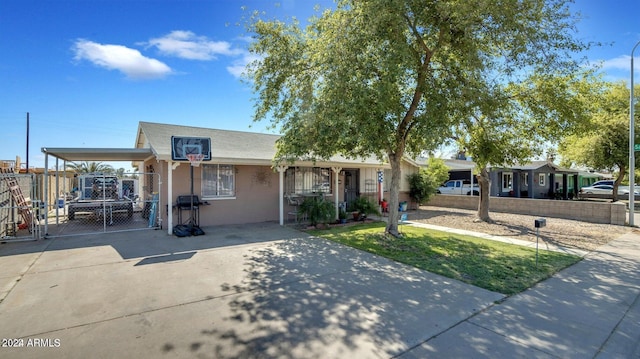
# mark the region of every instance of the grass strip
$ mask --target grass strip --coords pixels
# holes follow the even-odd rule
[[[469,236],[409,226],[402,226],[403,238],[396,238],[384,234],[385,224],[380,222],[352,226],[334,227],[324,230],[310,230],[310,234],[340,243],[384,257],[486,289],[508,295],[518,293],[549,277],[555,273],[581,260],[581,257],[563,253],[540,250],[536,267],[535,249]]]

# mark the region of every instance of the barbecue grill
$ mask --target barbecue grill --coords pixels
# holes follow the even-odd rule
[[[178,210],[178,220],[179,224],[188,224],[196,226],[199,226],[199,205],[203,203],[199,201],[199,199],[197,195],[181,195],[177,197],[176,206]],[[182,210],[191,211],[190,216],[187,223],[183,223]]]

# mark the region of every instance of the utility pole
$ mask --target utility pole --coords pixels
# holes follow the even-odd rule
[[[29,171],[29,112],[27,112],[26,121],[26,172],[28,175]]]

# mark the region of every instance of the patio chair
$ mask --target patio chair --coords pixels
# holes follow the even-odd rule
[[[401,228],[402,230],[402,225],[403,225],[407,224],[408,216],[408,214],[406,213],[402,213],[400,217],[398,224],[399,222],[399,232],[402,234]]]
[[[299,216],[301,216],[302,214],[303,220],[306,220],[306,215],[301,213],[298,208],[300,204],[300,199],[289,194],[284,196],[285,197],[289,206],[294,207],[294,209],[290,211],[287,212],[288,216],[293,216],[295,219],[296,223],[299,222]]]

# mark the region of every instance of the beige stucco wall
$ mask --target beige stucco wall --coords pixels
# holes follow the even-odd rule
[[[235,165],[235,198],[225,198],[209,199],[201,197],[201,167],[194,168],[194,193],[210,204],[200,206],[200,226],[206,226],[229,224],[236,224],[275,221],[279,220],[279,182],[278,173],[273,171],[269,166],[255,166]],[[190,194],[190,181],[189,166],[182,164],[173,171],[173,198],[169,200],[172,206],[175,202],[177,196]],[[174,208],[173,222],[177,225],[178,213]],[[163,188],[167,188],[168,180],[164,180]],[[183,218],[187,214],[183,212]]]
[[[235,165],[235,198],[206,199],[201,197],[201,167],[194,167],[194,193],[210,204],[200,206],[200,226],[252,223],[279,220],[279,174],[269,166]],[[168,176],[168,162],[151,160],[145,163],[145,170],[151,164],[155,172],[161,175],[161,202],[160,207],[163,226],[168,226],[168,207],[175,204],[177,196],[190,194],[190,166],[184,162],[173,170],[172,198],[167,198],[169,181]],[[377,168],[359,168],[360,195],[367,196],[373,201],[377,201]],[[407,200],[408,183],[404,172],[401,186],[400,201]],[[340,202],[344,201],[344,175],[339,175],[339,187],[337,192]],[[284,199],[284,218],[285,222],[289,220],[288,212],[294,209]],[[178,224],[178,209],[173,208],[173,225]],[[335,184],[333,177],[331,181],[332,194],[337,193],[333,188]],[[183,211],[183,220],[188,219],[188,214]],[[408,171],[412,169],[408,166],[402,169]],[[333,202],[333,195],[326,198]],[[388,197],[388,191],[383,195]],[[401,190],[406,187],[406,191]]]
[[[490,211],[522,214],[545,217],[572,219],[596,223],[601,223],[619,225],[625,225],[626,215],[626,207],[624,203],[558,200],[534,199],[506,197],[490,197]],[[445,195],[434,195],[427,204],[432,206],[458,208],[474,210],[478,208],[479,197],[467,196]]]

